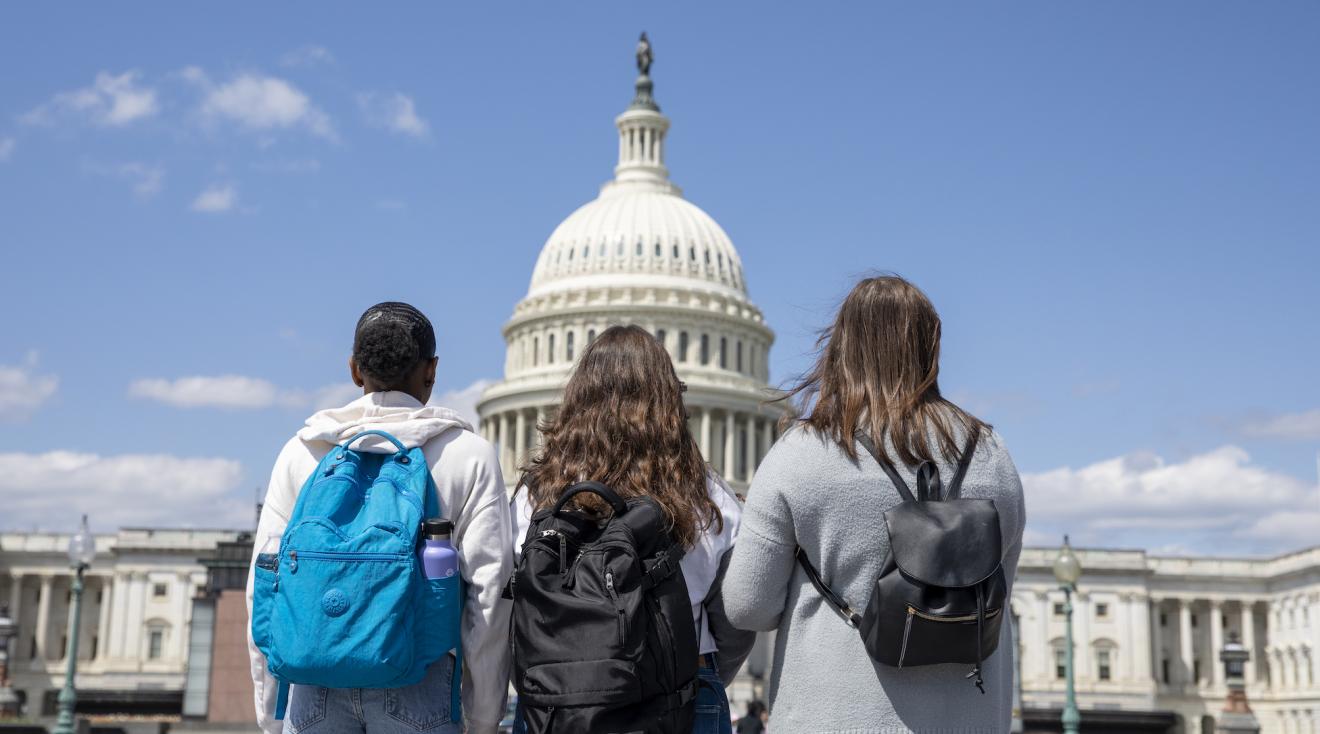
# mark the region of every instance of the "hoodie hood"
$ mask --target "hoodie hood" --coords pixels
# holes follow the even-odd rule
[[[305,425],[296,435],[304,442],[319,442],[339,444],[364,431],[379,430],[392,434],[408,449],[422,446],[435,437],[451,429],[473,431],[472,426],[456,412],[447,408],[423,405],[412,396],[400,391],[371,392],[343,407],[319,411],[308,418]],[[356,449],[380,453],[393,453],[397,449],[382,437],[372,436],[352,445]]]

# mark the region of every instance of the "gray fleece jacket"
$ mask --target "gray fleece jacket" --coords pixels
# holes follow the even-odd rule
[[[745,505],[740,535],[723,586],[725,609],[731,622],[746,629],[777,630],[769,695],[773,730],[819,734],[973,733],[1008,732],[1011,713],[1013,656],[1010,625],[1002,625],[1000,645],[984,664],[985,695],[965,678],[969,665],[937,665],[898,669],[875,663],[866,653],[859,635],[823,600],[794,559],[795,547],[802,546],[830,586],[859,611],[865,609],[890,546],[883,515],[902,500],[880,467],[859,444],[854,462],[838,445],[801,426],[789,431],[776,443],[757,470]],[[982,435],[962,487],[962,497],[994,499],[1001,519],[1005,572],[1011,589],[1020,552],[1025,516],[1022,487],[1017,470],[997,434]],[[916,487],[913,468],[898,467],[909,487]],[[947,484],[956,466],[946,461],[938,467]]]

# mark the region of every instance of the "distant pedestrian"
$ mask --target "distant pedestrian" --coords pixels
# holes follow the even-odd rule
[[[799,398],[803,416],[788,428],[757,469],[744,510],[742,532],[723,586],[729,619],[746,629],[778,631],[769,702],[776,729],[788,732],[851,731],[914,731],[1005,732],[1010,727],[1013,649],[1006,602],[1021,551],[1025,511],[1020,478],[1001,438],[986,424],[942,396],[938,383],[941,323],[933,305],[917,287],[894,275],[864,279],[846,297],[831,327],[822,334],[819,360],[788,396]],[[941,615],[933,597],[923,611],[914,606],[891,612],[869,629],[885,629],[886,635],[863,638],[810,581],[804,560],[815,568],[854,624],[864,621],[891,549],[899,547],[889,522],[914,518],[926,523],[915,536],[903,536],[904,560],[921,579],[967,581],[966,575],[989,571],[961,588],[975,587],[969,613]],[[968,507],[998,520],[960,527],[995,549],[969,566],[956,541],[937,547],[934,541],[946,538],[933,513],[957,513]],[[941,494],[941,478],[953,491],[962,476],[960,503],[914,504],[913,492]],[[983,605],[981,580],[993,578],[997,608]],[[881,651],[898,663],[884,663],[875,658],[876,639],[894,643]],[[922,661],[954,649],[969,661]],[[959,567],[949,569],[942,558],[959,558]],[[999,632],[986,645],[984,628]],[[891,476],[912,489],[905,495]],[[904,582],[902,573],[885,577]],[[901,505],[907,514],[890,513]]]
[[[764,734],[766,729],[765,722],[767,714],[765,703],[758,699],[748,703],[746,715],[739,720],[735,729],[736,734]]]

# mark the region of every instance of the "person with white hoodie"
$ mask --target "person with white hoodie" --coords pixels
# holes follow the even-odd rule
[[[408,732],[494,734],[505,712],[509,666],[508,627],[509,604],[500,594],[513,566],[511,520],[505,487],[495,450],[455,411],[429,405],[437,366],[435,333],[427,317],[409,304],[386,302],[370,307],[358,321],[349,366],[353,381],[365,394],[344,407],[316,412],[279,453],[271,477],[254,542],[253,566],[259,553],[278,544],[304,482],[331,448],[365,430],[384,430],[410,448],[421,447],[431,470],[440,506],[453,523],[453,537],[467,594],[460,627],[463,658],[462,705],[465,730],[449,720],[451,664],[434,664],[421,684],[397,689],[321,689],[294,685],[284,722],[274,719],[277,684],[248,632],[257,722],[265,734],[326,734]],[[356,449],[392,453],[394,447],[373,437],[355,444]],[[246,599],[251,613],[253,590],[250,572]]]

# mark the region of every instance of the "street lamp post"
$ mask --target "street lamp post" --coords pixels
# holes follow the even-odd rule
[[[1227,700],[1218,720],[1216,731],[1220,734],[1255,734],[1260,731],[1260,726],[1251,709],[1246,696],[1245,667],[1250,658],[1250,653],[1241,643],[1236,632],[1232,632],[1220,653],[1220,659],[1225,667],[1226,686],[1228,690]]]
[[[71,599],[71,615],[66,673],[64,686],[58,697],[59,715],[52,734],[75,734],[74,710],[76,702],[75,679],[81,616],[81,602],[84,572],[90,566],[95,554],[95,542],[88,526],[87,516],[83,515],[80,529],[70,539],[68,550],[69,566],[75,570]]]
[[[1083,570],[1065,534],[1063,546],[1053,565],[1053,572],[1065,596],[1064,608],[1065,618],[1065,703],[1062,715],[1062,725],[1064,734],[1078,734],[1080,722],[1080,714],[1076,704],[1074,677],[1074,650],[1072,616],[1073,610],[1071,598]]]

